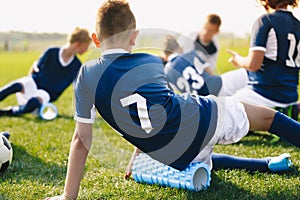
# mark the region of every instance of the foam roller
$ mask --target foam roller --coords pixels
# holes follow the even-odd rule
[[[57,109],[55,105],[51,103],[46,103],[48,104],[43,104],[40,109],[39,112],[40,119],[41,118],[45,120],[52,120],[57,117],[58,113]]]
[[[161,163],[153,159],[146,154],[142,153],[138,155],[133,163],[132,171],[132,175],[135,181],[139,183],[157,184],[163,186],[184,189],[198,191],[205,189],[210,186],[211,174],[209,168],[206,164],[201,162],[191,163],[185,170],[181,171],[175,169],[171,167]]]

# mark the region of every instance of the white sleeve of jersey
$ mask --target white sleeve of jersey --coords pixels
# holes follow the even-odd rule
[[[194,31],[196,32],[194,32],[187,34],[180,35],[178,38],[178,42],[179,44],[183,49],[183,53],[185,53],[193,50],[194,48],[194,42],[197,37],[198,33],[198,32]]]

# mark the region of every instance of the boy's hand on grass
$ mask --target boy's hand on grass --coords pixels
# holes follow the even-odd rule
[[[135,148],[135,149],[130,160],[125,172],[125,177],[124,175],[125,179],[131,178],[130,177],[132,173],[132,169],[133,163],[136,157],[137,156],[142,152],[137,148]]]

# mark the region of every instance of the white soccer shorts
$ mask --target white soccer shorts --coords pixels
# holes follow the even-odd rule
[[[38,89],[36,84],[32,77],[30,76],[26,76],[28,77],[23,77],[17,80],[16,82],[18,82],[22,84],[24,88],[24,93],[19,92],[17,93],[16,94],[17,101],[19,105],[25,105],[28,101],[29,100],[34,97],[38,97],[42,99],[42,104],[45,104],[49,102],[50,100],[50,95],[45,90],[39,89]]]

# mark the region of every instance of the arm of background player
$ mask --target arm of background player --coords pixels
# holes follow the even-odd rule
[[[143,152],[139,149],[137,148],[135,148],[135,149],[130,160],[128,165],[126,169],[125,175],[125,179],[129,178],[131,176],[133,163],[136,157],[137,156],[141,153]]]
[[[50,50],[48,49],[36,62],[35,60],[31,67],[28,73],[28,75],[30,75],[34,73],[38,73],[39,72],[42,65],[44,66],[45,63],[48,58],[49,52]]]
[[[39,70],[37,66],[37,61],[35,61],[32,65],[30,69],[29,70],[28,75],[30,75],[34,73],[34,72],[38,72]]]
[[[64,195],[48,198],[47,200],[70,199],[76,199],[79,191],[81,179],[83,175],[86,159],[91,146],[92,140],[92,124],[86,124],[77,122],[75,131],[72,140],[70,150],[68,165],[67,173],[64,191]]]
[[[232,56],[229,60],[230,63],[237,67],[244,68],[249,71],[252,72],[254,72],[260,69],[261,65],[262,65],[265,53],[264,51],[258,50],[250,50],[248,56],[246,57],[244,57],[238,54],[237,52],[227,49],[227,52]]]

